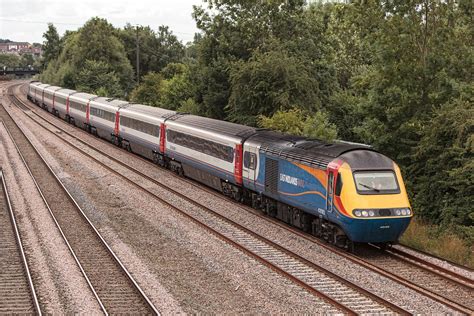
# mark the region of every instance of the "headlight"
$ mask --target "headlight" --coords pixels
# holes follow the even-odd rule
[[[402,215],[401,214],[401,210],[399,209],[395,209],[395,214],[398,216]]]
[[[369,210],[369,216],[375,216],[375,212],[373,210]]]
[[[362,214],[360,210],[356,210],[355,212],[354,210],[354,215],[358,217],[360,217]]]
[[[406,209],[402,209],[401,212],[402,215],[405,216],[407,215],[407,210]]]
[[[407,209],[407,215],[411,215],[411,210],[409,209]]]
[[[368,216],[368,212],[365,210],[362,211],[362,216],[367,217]]]

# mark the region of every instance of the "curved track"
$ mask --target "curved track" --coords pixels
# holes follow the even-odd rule
[[[56,224],[97,300],[105,313],[120,313],[159,314],[155,308],[101,236],[46,162],[4,107],[0,105],[0,116],[4,121],[7,130],[36,185]]]
[[[3,172],[0,168],[0,270],[0,314],[31,314],[35,313],[41,316],[41,311],[35,291],[19,232],[9,197],[7,188]]]
[[[283,276],[324,300],[328,311],[352,314],[357,314],[374,312],[392,314],[411,314],[403,309],[381,298],[346,280],[284,248],[256,233],[221,215],[164,184],[157,181],[146,174],[113,157],[87,142],[63,128],[57,126],[48,119],[36,113],[34,107],[32,111],[27,113],[38,125],[47,130],[83,154],[92,159],[107,169],[153,197],[214,234],[221,239],[237,248]],[[144,180],[152,183],[194,206],[185,209],[177,207],[166,200],[147,186]],[[63,135],[59,136],[30,115],[30,112],[56,129],[60,129]],[[76,141],[94,150],[96,152],[91,154],[65,138],[64,134]],[[141,180],[133,180],[119,172],[121,168],[140,176]],[[95,155],[106,156],[109,161],[105,162]],[[16,97],[12,102],[19,103],[24,103]],[[112,167],[114,163],[118,167]]]

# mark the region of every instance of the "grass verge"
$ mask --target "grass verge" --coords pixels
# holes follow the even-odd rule
[[[414,218],[400,240],[400,243],[414,248],[471,268],[474,268],[474,263],[473,246],[458,236],[451,232],[441,231],[438,226],[426,224],[419,220]]]

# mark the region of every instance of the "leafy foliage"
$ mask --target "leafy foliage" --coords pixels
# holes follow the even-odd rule
[[[75,79],[76,85],[78,90],[102,96],[121,97],[123,93],[119,80],[113,69],[110,68],[110,65],[102,61],[86,60],[82,69],[80,70]]]
[[[167,26],[160,26],[157,33],[149,27],[137,27],[127,24],[123,30],[119,30],[119,35],[124,45],[127,57],[134,69],[134,73],[136,73],[136,64],[137,40],[139,44],[139,69],[141,75],[145,75],[149,72],[159,72],[170,63],[179,62],[184,56],[185,48],[177,38],[169,29]]]
[[[465,86],[466,91],[459,97],[444,105],[436,111],[430,121],[423,128],[422,137],[415,151],[415,162],[409,169],[417,179],[413,184],[414,200],[415,207],[423,211],[423,217],[443,226],[449,227],[454,225],[460,227],[463,233],[474,241],[474,188],[474,108],[471,104],[474,100],[473,85]]]
[[[163,107],[161,100],[163,94],[164,84],[164,80],[161,74],[153,72],[151,72],[144,76],[141,84],[135,88],[132,92],[130,96],[130,100],[135,103],[140,103],[159,107]]]
[[[6,67],[18,67],[20,63],[20,59],[17,55],[11,54],[0,54],[0,66],[1,68]]]
[[[337,139],[337,133],[336,126],[330,122],[327,113],[319,111],[312,115],[305,115],[300,109],[291,109],[287,111],[277,111],[272,117],[259,116],[259,124],[261,127],[279,131],[285,133],[296,135],[305,136],[311,138],[331,141]]]
[[[102,86],[103,90],[114,94],[121,95],[125,92],[130,91],[133,85],[133,70],[126,56],[124,47],[117,35],[113,26],[103,19],[97,18],[93,18],[77,31],[68,33],[63,40],[63,47],[60,54],[57,59],[53,60],[41,76],[41,80],[51,83],[75,89],[79,86],[88,91],[95,91],[99,90],[98,83],[106,84],[108,86]],[[99,71],[96,75],[102,77],[92,78],[91,69]],[[95,79],[88,82],[85,78]],[[119,87],[115,86],[118,79]],[[109,84],[108,80],[113,80]]]
[[[179,63],[171,63],[165,67],[161,73],[150,73],[143,77],[143,82],[132,91],[130,99],[134,102],[146,104],[165,108],[175,110],[185,105],[188,107],[196,107],[192,98],[194,89],[189,78],[189,68],[187,65]],[[195,112],[195,108],[191,111]]]
[[[229,99],[228,112],[229,117],[235,121],[255,125],[254,118],[258,115],[271,115],[278,110],[286,110],[296,107],[301,109],[312,110],[320,107],[320,101],[317,94],[319,87],[316,79],[311,74],[305,64],[295,57],[288,56],[287,52],[271,51],[264,53],[257,52],[247,63],[242,61],[234,63],[231,71],[230,78],[232,89]]]
[[[54,60],[58,58],[60,53],[60,38],[56,28],[52,23],[49,23],[47,31],[43,35],[45,40],[43,44],[43,69],[46,69],[49,63]]]

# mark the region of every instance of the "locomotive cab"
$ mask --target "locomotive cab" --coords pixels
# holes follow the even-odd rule
[[[327,197],[329,201],[338,213],[336,217],[344,231],[351,241],[363,243],[367,242],[384,244],[395,243],[406,229],[413,215],[399,167],[391,160],[382,154],[369,150],[355,150],[341,155],[338,160],[331,162],[328,167],[328,175],[334,178],[333,182],[334,188],[333,198]]]

